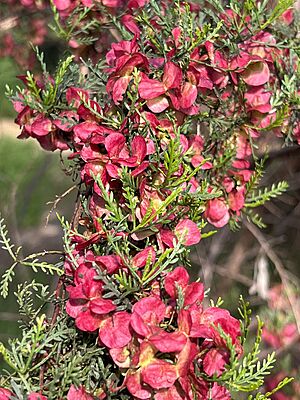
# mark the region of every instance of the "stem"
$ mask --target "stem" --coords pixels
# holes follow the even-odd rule
[[[52,316],[50,323],[50,327],[54,326],[60,313],[60,306],[59,297],[63,300],[65,295],[64,280],[63,276],[59,277],[55,291],[55,299],[57,302],[54,308]],[[78,226],[82,207],[80,199],[80,191],[78,191],[77,196],[75,208],[71,221],[71,229],[76,230]],[[41,367],[39,378],[39,383],[41,391],[43,391],[44,385],[44,377],[45,371],[47,367],[47,362],[50,358],[46,355],[46,360]]]

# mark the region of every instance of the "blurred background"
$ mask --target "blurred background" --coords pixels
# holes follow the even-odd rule
[[[224,300],[224,304],[237,317],[237,307],[240,294],[250,301],[254,314],[259,314],[265,322],[264,339],[265,350],[276,349],[279,361],[277,368],[278,373],[269,379],[271,388],[279,378],[282,371],[295,376],[295,385],[286,390],[284,397],[273,397],[279,400],[300,399],[299,391],[300,339],[300,146],[281,147],[282,140],[275,143],[272,135],[272,143],[265,136],[262,148],[269,147],[270,155],[262,185],[269,186],[275,182],[286,180],[289,184],[289,190],[279,198],[268,203],[258,211],[267,227],[261,230],[245,221],[238,232],[231,232],[227,226],[214,236],[201,242],[192,252],[192,273],[194,278],[199,277],[210,290],[209,296],[216,300],[220,295]],[[62,245],[62,232],[55,213],[63,214],[70,221],[75,201],[74,191],[61,201],[46,223],[52,205],[46,203],[55,201],[57,195],[64,193],[73,184],[70,178],[62,172],[59,154],[43,151],[34,140],[17,140],[19,126],[14,124],[15,112],[12,106],[5,96],[5,84],[14,87],[19,83],[16,76],[24,72],[23,58],[16,62],[15,55],[4,51],[8,47],[3,40],[0,57],[0,212],[7,225],[12,242],[18,246],[22,245],[24,255],[45,250],[60,250]],[[0,299],[0,341],[4,342],[19,334],[17,305],[15,297],[11,294],[6,300]],[[65,49],[60,43],[55,41],[50,33],[42,45],[48,65],[52,70]],[[31,270],[23,267],[17,270],[15,284],[31,280],[33,276]],[[9,256],[0,249],[0,275],[12,264]],[[34,278],[53,287],[55,283],[53,278],[41,273]],[[251,329],[256,330],[255,317]],[[5,8],[1,2],[0,11]],[[0,19],[0,38],[2,24]]]
[[[60,158],[59,154],[54,154],[44,151],[32,140],[18,140],[19,128],[14,122],[15,112],[11,104],[5,96],[5,85],[9,84],[13,88],[17,83],[16,76],[21,72],[11,58],[0,58],[0,69],[1,73],[0,84],[0,212],[6,223],[12,242],[17,246],[23,246],[23,254],[27,255],[45,250],[61,250],[61,238],[62,234],[59,222],[56,217],[56,212],[70,218],[74,200],[71,194],[67,201],[62,200],[57,207],[49,217],[49,221],[46,227],[46,220],[52,207],[48,202],[55,201],[57,195],[64,193],[73,183],[61,170]],[[0,341],[6,341],[8,337],[15,336],[18,332],[18,319],[16,299],[12,294],[7,300],[0,299]],[[32,269],[21,267],[17,271],[15,284],[26,281],[32,281]],[[11,260],[7,253],[0,249],[0,270],[2,275],[6,268],[11,265]],[[52,286],[55,282],[48,282],[50,278],[42,273],[37,279]]]

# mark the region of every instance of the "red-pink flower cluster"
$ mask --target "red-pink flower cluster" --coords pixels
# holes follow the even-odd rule
[[[281,284],[275,286],[269,290],[268,297],[268,307],[271,311],[270,315],[271,317],[267,324],[263,327],[263,339],[267,344],[275,349],[279,349],[286,346],[298,339],[298,331],[296,321],[289,316],[290,304],[283,287]],[[300,299],[294,294],[293,298],[296,303]],[[273,314],[275,318],[272,318]]]
[[[278,284],[270,289],[268,293],[268,311],[265,318],[266,320],[263,330],[262,337],[265,344],[273,349],[281,351],[293,344],[297,347],[299,343],[299,333],[295,319],[291,315],[290,300],[297,306],[299,303],[299,293],[290,286],[289,293],[289,299],[287,295],[286,290],[282,284]],[[274,389],[284,377],[287,373],[295,378],[288,390],[286,392],[284,389],[277,392],[272,396],[272,400],[296,400],[299,392],[299,381],[297,377],[299,374],[299,369],[292,360],[289,371],[286,370],[274,373],[265,381],[265,388],[268,392]],[[280,371],[280,364],[276,369]]]
[[[91,183],[93,174],[100,174],[104,184],[118,181],[122,167],[128,167],[133,177],[146,176],[151,167],[149,164],[153,154],[158,150],[155,146],[156,141],[162,151],[166,150],[169,140],[175,137],[174,126],[165,116],[166,111],[176,111],[176,130],[180,128],[188,116],[197,114],[205,109],[203,99],[213,107],[222,100],[226,109],[216,108],[214,113],[222,118],[230,118],[234,115],[245,115],[244,123],[237,129],[229,144],[235,148],[231,163],[222,173],[214,168],[213,158],[221,157],[229,143],[223,146],[210,144],[208,153],[206,140],[202,134],[191,133],[187,135],[180,134],[180,142],[182,155],[192,168],[199,168],[214,178],[223,195],[206,202],[204,217],[215,227],[221,227],[227,224],[231,216],[238,216],[245,203],[246,185],[252,174],[250,161],[252,153],[250,142],[259,136],[261,130],[270,127],[276,118],[276,110],[272,109],[271,102],[273,91],[278,89],[275,66],[283,55],[282,51],[276,48],[276,39],[270,34],[263,31],[239,44],[239,55],[231,56],[225,51],[218,49],[215,43],[207,41],[194,49],[190,55],[190,62],[184,69],[174,60],[180,49],[180,44],[188,39],[179,28],[175,28],[169,40],[171,49],[165,60],[160,56],[155,57],[155,47],[151,58],[141,51],[138,34],[130,41],[121,41],[112,45],[106,56],[108,67],[107,93],[113,101],[103,108],[92,98],[92,94],[79,88],[70,87],[66,92],[67,111],[63,111],[54,119],[24,105],[21,100],[14,103],[19,115],[16,122],[22,127],[22,138],[30,136],[36,138],[46,150],[67,149],[71,142],[76,155],[85,164],[82,170],[82,179],[87,183]],[[125,100],[135,81],[138,88],[138,97],[134,106],[137,112],[126,117],[118,127],[110,125],[101,115],[112,115],[117,107]],[[145,202],[152,200],[157,204],[165,198],[147,185],[147,179],[143,179],[140,188],[140,194],[143,199],[140,209],[141,217]],[[148,126],[145,135],[137,135],[131,139],[128,136],[128,126]],[[196,190],[199,184],[193,177],[189,182],[192,190]],[[276,134],[286,129],[287,121],[275,129]],[[164,165],[158,163],[154,166],[164,172]],[[84,105],[87,101],[96,112],[94,113]],[[298,124],[294,128],[294,136],[298,139]],[[60,10],[69,2],[60,2]],[[184,164],[177,172],[178,176],[183,172]],[[71,124],[63,123],[61,119],[69,119]],[[44,87],[44,83],[36,82],[40,89]],[[230,16],[230,13],[224,16],[225,23]],[[218,98],[215,93],[216,90],[221,92]],[[157,176],[162,182],[165,177]],[[203,158],[207,153],[209,160]],[[136,24],[136,30],[141,31]]]
[[[135,399],[150,399],[153,395],[156,400],[173,399],[193,399],[196,393],[199,399],[208,399],[208,394],[212,389],[216,398],[231,399],[228,391],[215,383],[212,388],[203,378],[199,378],[199,372],[205,373],[208,377],[221,375],[229,358],[229,352],[225,341],[220,334],[219,329],[230,337],[238,354],[242,353],[239,340],[240,330],[240,322],[232,317],[227,310],[215,307],[203,308],[204,289],[202,284],[198,282],[189,283],[189,275],[184,267],[179,267],[165,275],[163,288],[158,282],[153,282],[151,292],[133,305],[131,311],[117,311],[112,299],[104,299],[103,282],[97,278],[97,271],[91,264],[91,254],[87,254],[86,260],[80,259],[80,266],[75,270],[74,285],[68,287],[69,298],[66,310],[75,320],[76,326],[83,331],[98,332],[99,344],[106,347],[116,365],[120,367],[125,375],[123,384]],[[111,273],[122,267],[121,263],[112,256],[100,256],[95,258],[95,263],[104,271]],[[153,249],[147,248],[134,258],[133,263],[140,268],[153,254]]]

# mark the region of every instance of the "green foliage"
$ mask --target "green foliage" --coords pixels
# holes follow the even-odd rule
[[[141,221],[138,225],[133,232],[136,232],[146,227],[151,229],[152,222],[163,215],[163,219],[167,219],[167,218],[173,211],[168,208],[169,205],[173,204],[178,197],[182,191],[182,187],[178,187],[161,203],[157,209],[156,209],[151,201],[150,200],[150,205],[147,210]]]
[[[228,5],[236,14],[233,18],[233,23],[236,29],[236,34],[240,39],[243,35],[244,26],[247,26],[247,17],[250,17],[251,23],[251,34],[254,35],[257,33],[273,24],[285,11],[293,5],[294,1],[292,0],[278,0],[274,6],[275,7],[269,7],[269,2],[265,0],[258,3],[252,0],[247,0],[244,2],[240,2],[236,0],[231,0]],[[233,36],[234,34],[227,25],[223,23],[222,30],[226,35],[226,42],[232,49],[236,49],[235,44],[237,38]],[[213,10],[224,13],[223,3],[215,0],[209,0],[209,2],[213,8]],[[208,11],[207,14],[217,22],[216,14]]]
[[[19,308],[19,314],[22,319],[22,323],[25,323],[25,326],[30,325],[35,321],[38,316],[45,307],[45,305],[51,301],[51,297],[49,291],[49,287],[42,284],[38,283],[34,280],[29,283],[25,282],[18,285],[16,292],[14,292]],[[40,304],[39,306],[36,305],[37,299]]]
[[[108,212],[106,216],[105,215],[105,219],[117,224],[117,231],[119,227],[123,229],[121,230],[124,230],[124,221],[126,220],[127,216],[123,214],[122,210],[119,205],[118,201],[114,198],[114,194],[113,191],[109,191],[109,187],[105,188],[100,176],[94,176],[94,178],[101,192],[101,194],[105,203],[105,207]]]
[[[22,257],[21,254],[22,247],[15,248],[8,236],[8,231],[4,222],[4,219],[0,217],[0,242],[2,245],[2,249],[8,252],[8,253],[12,259],[12,265],[3,273],[0,284],[0,293],[3,298],[5,298],[8,296],[9,288],[9,283],[12,282],[13,278],[15,275],[15,269],[18,264],[26,267],[30,267],[35,273],[39,270],[48,274],[53,275],[55,274],[59,275],[63,274],[62,263],[55,264],[51,264],[44,261],[40,261],[40,258],[52,253],[48,251],[29,255],[25,257]],[[55,251],[54,254],[58,254]]]
[[[250,308],[250,304],[249,302],[245,302],[242,296],[240,296],[240,305],[238,310],[241,318],[240,320],[241,326],[241,343],[243,344],[246,340],[248,336],[249,332],[249,328],[251,323],[251,316],[252,312]]]
[[[132,227],[134,231],[136,228],[137,221],[136,220],[136,210],[138,203],[138,196],[136,195],[137,185],[134,178],[129,174],[126,168],[123,168],[122,172],[123,188],[123,195],[126,201],[125,205],[126,205],[127,209],[130,210],[130,214],[132,222]]]
[[[255,208],[264,204],[271,199],[279,196],[287,190],[289,186],[287,182],[284,181],[272,184],[272,185],[270,189],[266,188],[258,190],[258,192],[253,192],[252,191],[251,196],[247,197],[245,205],[245,207]]]
[[[215,326],[230,352],[229,362],[221,376],[214,376],[210,378],[198,370],[197,375],[205,377],[205,379],[225,385],[232,394],[245,392],[247,393],[255,391],[263,385],[265,377],[271,373],[275,362],[275,352],[268,354],[266,358],[260,359],[260,351],[262,335],[262,330],[263,324],[257,316],[257,331],[254,343],[249,351],[244,355],[238,355],[235,346],[232,342],[232,338],[222,330],[221,326]],[[249,328],[251,321],[251,310],[248,303],[240,296],[240,303],[239,312],[241,316],[240,322],[241,324],[241,342],[244,347],[249,340]],[[261,400],[270,399],[270,396],[292,381],[292,378],[284,378],[273,391],[263,394],[249,395],[248,400],[252,400],[257,399]],[[217,304],[212,306],[219,306],[223,303],[219,299]]]
[[[174,246],[174,248],[170,248],[165,250],[160,256],[157,261],[152,268],[145,269],[143,275],[142,280],[144,286],[148,285],[155,279],[163,273],[169,272],[176,263],[180,260],[180,256],[187,251],[181,244],[179,239],[178,241]]]
[[[62,23],[59,12],[54,4],[53,0],[50,0],[54,23],[50,24],[49,26],[56,34],[60,38],[67,42],[72,39],[77,41],[77,43],[88,45],[94,42],[97,39],[91,35],[95,30],[100,28],[102,26],[97,19],[87,19],[90,13],[92,8],[86,7],[76,7],[74,10]]]
[[[258,393],[255,395],[250,395],[248,398],[248,400],[267,400],[272,398],[272,394],[273,395],[287,385],[293,381],[293,378],[285,378],[270,392],[264,393]]]
[[[294,4],[294,0],[278,0],[277,4],[276,4],[271,13],[261,27],[261,29],[265,29],[267,27],[280,17],[284,12]]]
[[[40,63],[45,83],[45,87],[41,88],[33,74],[27,70],[26,77],[26,90],[17,86],[17,91],[15,95],[12,90],[7,84],[6,89],[6,96],[10,98],[13,101],[19,101],[21,95],[25,105],[27,105],[31,108],[47,116],[54,112],[55,110],[60,109],[61,105],[60,98],[67,84],[71,87],[72,83],[78,82],[80,73],[77,65],[72,62],[74,57],[70,56],[64,60],[60,61],[54,75],[53,79],[51,80],[44,61],[44,56],[36,47],[35,52]]]
[[[264,174],[264,170],[263,169],[266,158],[259,160],[255,160],[255,173],[251,177],[249,181],[246,186],[247,194],[244,207],[241,214],[240,218],[232,219],[230,222],[230,226],[232,230],[236,230],[240,228],[240,221],[244,215],[248,222],[252,223],[261,229],[266,227],[265,223],[260,215],[254,211],[254,208],[261,206],[272,199],[276,198],[288,190],[289,185],[286,181],[282,181],[277,183],[272,184],[271,188],[259,188],[260,181]]]
[[[46,330],[45,315],[42,315],[37,318],[30,328],[23,331],[23,335],[21,339],[14,339],[9,342],[10,349],[5,348],[2,343],[0,347],[0,352],[8,365],[14,372],[17,376],[17,381],[21,381],[25,386],[26,389],[30,390],[30,373],[37,367],[33,365],[33,359],[39,354],[41,354],[46,342],[50,339],[46,337]],[[39,367],[43,363],[40,363]]]
[[[166,173],[165,174],[165,178],[164,185],[167,187],[171,186],[170,185],[169,181],[172,179],[176,179],[175,177],[171,178],[179,169],[179,168],[182,163],[182,156],[180,156],[182,152],[182,150],[180,142],[180,138],[177,134],[177,137],[174,139],[171,138],[169,141],[168,147],[164,154],[164,165]]]
[[[275,360],[275,352],[267,355],[267,358],[260,361],[259,358],[261,340],[262,334],[262,330],[263,324],[257,316],[257,332],[255,341],[251,351],[243,358],[242,362],[239,362],[239,366],[234,372],[228,384],[235,391],[247,392],[255,390],[259,388],[263,383],[265,376],[269,374],[273,367]]]
[[[90,391],[98,390],[100,395],[99,382],[104,382],[103,389],[119,380],[114,368],[108,360],[108,356],[98,344],[96,335],[79,332],[65,316],[61,315],[53,324],[49,322],[44,314],[29,320],[30,323],[22,326],[22,338],[10,340],[7,347],[0,343],[0,352],[8,368],[1,377],[0,384],[4,385],[9,380],[17,398],[22,399],[32,391],[39,391],[40,380],[42,375],[45,387],[45,394],[50,398],[65,398],[71,384],[79,385],[83,384]],[[50,299],[46,293],[47,288],[33,282],[19,288],[17,296],[22,312],[26,294],[36,294],[39,300],[42,300],[42,305],[36,309],[27,304],[26,317],[33,317],[34,313],[39,313],[41,308]],[[109,399],[130,399],[125,394],[118,398],[116,394],[107,392]],[[43,367],[47,364],[47,368]]]
[[[260,349],[261,345],[263,324],[257,316],[257,331],[255,340],[251,350],[248,351],[246,355],[240,357],[237,355],[235,347],[230,336],[225,334],[220,327],[218,329],[221,336],[225,341],[230,351],[230,360],[225,371],[216,381],[225,384],[232,393],[252,392],[258,389],[263,385],[265,377],[270,374],[274,366],[275,360],[275,352],[267,355],[266,358],[260,359]],[[249,303],[244,301],[241,296],[239,310],[241,317],[241,342],[243,346],[249,338],[249,328],[251,321],[251,311],[249,307]],[[293,380],[289,378],[285,378],[272,392],[264,394],[256,394],[261,397],[254,397],[251,395],[247,400],[258,399],[268,399],[274,393]]]
[[[82,102],[85,107],[93,114],[100,119],[104,121],[104,124],[108,124],[110,126],[114,129],[119,129],[123,121],[122,117],[120,113],[117,113],[117,116],[112,116],[108,115],[102,110],[99,112],[96,105],[92,106],[90,101],[92,100],[81,97]],[[100,92],[99,100],[100,99],[99,103],[101,104],[101,101],[102,97]]]

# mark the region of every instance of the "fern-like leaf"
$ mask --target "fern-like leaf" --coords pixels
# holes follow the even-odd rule
[[[264,204],[265,203],[271,199],[279,196],[287,190],[289,186],[287,182],[286,181],[282,181],[275,184],[273,184],[270,189],[266,188],[258,190],[258,192],[254,193],[250,197],[246,199],[245,207],[250,208],[254,208]]]

